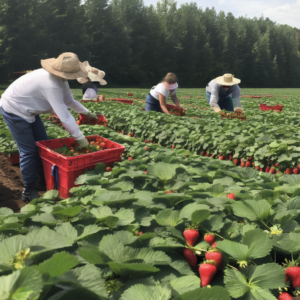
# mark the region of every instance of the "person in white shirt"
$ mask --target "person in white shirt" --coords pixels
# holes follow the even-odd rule
[[[152,88],[146,98],[146,104],[145,111],[154,111],[169,114],[166,104],[168,97],[171,96],[171,98],[174,104],[179,108],[181,108],[179,101],[176,94],[178,86],[177,79],[176,75],[173,73],[168,73],[159,84],[153,87]]]
[[[75,101],[69,87],[67,80],[76,79],[80,77],[87,77],[88,72],[84,66],[79,60],[76,54],[72,53],[63,53],[57,58],[41,60],[41,64],[43,68],[36,70],[21,77],[11,84],[2,95],[0,102],[1,112],[5,121],[15,140],[19,150],[20,156],[20,166],[24,187],[22,195],[23,201],[28,202],[35,198],[39,197],[37,190],[45,190],[46,186],[45,181],[42,162],[35,142],[48,139],[44,125],[38,114],[53,111],[56,113],[64,127],[75,139],[80,147],[84,148],[89,144],[79,128],[74,118],[68,110],[68,108],[72,108],[75,112],[85,114],[90,119],[97,119],[97,115],[92,113],[77,101]]]
[[[88,61],[84,61],[83,64],[88,72],[88,77],[86,78],[78,78],[77,81],[82,84],[83,84],[82,88],[83,92],[83,100],[88,100],[97,99],[97,92],[98,88],[96,83],[99,82],[100,85],[105,85],[107,84],[106,80],[102,79],[105,77],[105,72],[98,69],[90,66]]]
[[[206,94],[207,100],[211,107],[215,112],[219,112],[222,110],[242,112],[240,99],[241,93],[239,85],[238,84],[242,81],[236,78],[231,74],[224,74],[224,75],[216,78],[210,82],[206,88]]]

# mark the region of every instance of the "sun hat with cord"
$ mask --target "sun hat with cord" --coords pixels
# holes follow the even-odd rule
[[[231,74],[228,73],[214,79],[218,84],[225,86],[232,86],[240,83],[241,81],[240,79],[236,78]]]
[[[71,80],[76,79],[80,77],[86,77],[88,73],[88,72],[83,64],[79,61],[78,57],[75,53],[68,52],[60,54],[58,58],[52,58],[44,60],[41,60],[41,64],[44,69],[50,73],[56,76],[60,77],[64,79]]]
[[[83,64],[88,72],[88,76],[87,77],[93,82],[99,82],[101,86],[102,85],[106,85],[108,83],[103,79],[105,76],[105,72],[98,69],[90,66],[88,61],[84,61]],[[78,80],[77,81],[82,84],[86,83],[89,80],[85,77],[83,78],[81,77],[76,79]]]

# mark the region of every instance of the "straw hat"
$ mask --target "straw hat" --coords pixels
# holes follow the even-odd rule
[[[235,77],[231,74],[225,74],[222,76],[218,77],[214,79],[218,84],[226,86],[231,86],[237,84],[238,84],[242,81],[240,79],[234,78]]]
[[[86,77],[88,73],[86,69],[83,64],[79,61],[78,57],[76,54],[67,52],[68,53],[63,53],[57,58],[52,58],[44,60],[41,60],[41,64],[43,68],[47,71],[52,74],[69,80],[73,79],[77,79],[79,77]]]
[[[83,64],[88,72],[88,78],[93,82],[99,81],[100,85],[105,85],[108,83],[103,79],[105,76],[105,72],[100,70],[96,68],[91,67],[87,61],[86,60]],[[80,77],[82,78],[77,78],[78,82],[82,84],[86,83],[88,81],[85,76],[84,78]]]

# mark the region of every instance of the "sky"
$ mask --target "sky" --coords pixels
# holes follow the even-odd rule
[[[218,12],[221,10],[226,13],[230,12],[236,17],[242,16],[246,16],[250,18],[256,17],[258,18],[262,16],[267,17],[276,22],[280,24],[286,24],[300,29],[300,0],[262,0],[258,1],[252,0],[176,0],[178,9],[181,4],[196,2],[198,6],[204,9],[208,7],[209,8],[215,7],[216,11]],[[144,4],[148,6],[148,5],[152,4],[156,6],[157,0],[144,0]]]

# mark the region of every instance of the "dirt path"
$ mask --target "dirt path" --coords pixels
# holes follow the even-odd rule
[[[0,154],[0,207],[7,207],[11,209],[15,212],[19,212],[20,210],[26,204],[22,200],[21,194],[22,196],[23,185],[21,173],[19,165],[12,166],[6,157]],[[44,192],[38,192],[42,196]]]
[[[20,170],[18,166],[12,166],[9,162],[6,157],[0,155],[0,207],[6,207],[10,208],[16,212],[20,210],[20,208],[25,205],[21,198],[23,187],[22,179]]]

